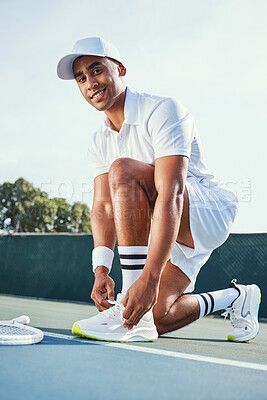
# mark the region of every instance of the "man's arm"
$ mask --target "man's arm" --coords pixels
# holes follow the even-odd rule
[[[151,231],[151,240],[146,264],[143,271],[152,279],[159,280],[162,271],[168,260],[171,251],[177,239],[179,230],[181,217],[183,209],[183,197],[184,193],[188,167],[188,158],[184,156],[170,156],[157,159],[155,166],[155,186],[158,194],[153,216]]]
[[[130,328],[134,325],[138,323],[141,318],[156,302],[161,273],[168,260],[171,251],[174,245],[178,235],[183,207],[183,196],[187,174],[188,166],[188,157],[176,155],[156,159],[155,166],[155,186],[158,194],[154,209],[151,230],[151,239],[146,263],[142,275],[130,288],[127,293],[124,303],[126,307],[123,316],[125,319],[125,326]]]
[[[115,234],[115,228],[108,179],[108,174],[106,173],[96,177],[94,181],[94,196],[91,217],[92,230],[94,242],[94,248],[100,246],[104,246],[114,250],[116,237]],[[95,280],[91,296],[99,311],[102,311],[110,307],[110,303],[105,300],[108,295],[109,300],[114,300],[114,282],[108,275],[108,269],[104,266],[98,266],[95,271]]]
[[[94,242],[94,247],[100,246],[104,246],[108,247],[113,250],[115,246],[115,227],[114,223],[112,203],[110,193],[108,178],[108,174],[106,173],[96,177],[94,181],[94,196],[91,217],[92,230]]]

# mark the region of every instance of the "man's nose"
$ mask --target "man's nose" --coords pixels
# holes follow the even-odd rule
[[[93,89],[97,88],[98,84],[97,80],[93,77],[88,77],[87,84],[88,91],[89,90],[95,90]]]

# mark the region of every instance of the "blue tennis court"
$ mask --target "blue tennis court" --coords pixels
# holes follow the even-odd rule
[[[8,319],[21,314],[28,314],[31,318],[31,325],[38,327],[45,332],[44,340],[40,344],[25,346],[1,346],[0,399],[18,399],[18,392],[21,399],[81,399],[101,399],[107,397],[118,399],[177,399],[181,397],[187,399],[266,399],[267,365],[267,326],[262,322],[260,334],[253,342],[240,344],[227,342],[226,335],[230,328],[230,322],[219,318],[207,317],[183,329],[161,336],[157,341],[150,343],[105,343],[76,338],[71,335],[71,324],[75,319],[88,317],[97,312],[94,306],[82,304],[31,299],[12,296],[0,296],[0,311],[3,318]]]

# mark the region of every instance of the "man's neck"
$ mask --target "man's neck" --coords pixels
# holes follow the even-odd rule
[[[105,113],[109,121],[111,128],[116,131],[119,132],[121,128],[125,118],[124,113],[124,107],[126,92],[126,87],[125,90],[118,96],[118,100],[109,110],[105,111]]]

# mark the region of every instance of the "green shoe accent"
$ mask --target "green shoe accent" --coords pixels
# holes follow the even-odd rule
[[[72,327],[72,334],[75,335],[85,338],[93,340],[108,342],[114,342],[123,343],[127,343],[127,341],[121,341],[113,340],[101,339],[88,335],[87,335],[80,331],[80,326],[76,324],[75,323]],[[152,342],[155,340],[144,340],[142,341],[138,341],[141,342]]]
[[[241,342],[236,340],[232,335],[228,335],[227,337],[228,341],[236,342],[241,343],[243,342]]]
[[[255,339],[258,334],[258,333],[252,338],[247,340],[241,341],[239,341],[235,339],[234,338],[233,336],[229,335],[228,335],[227,339],[228,337],[228,341],[230,341],[240,343],[245,343],[250,341],[251,340]]]
[[[76,324],[75,323],[72,327],[72,334],[75,335],[85,338],[93,340],[102,341],[113,342],[115,341],[101,339],[88,335],[87,335],[80,331],[80,326]],[[122,341],[117,341],[122,343],[124,342]]]

